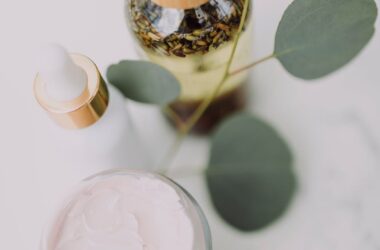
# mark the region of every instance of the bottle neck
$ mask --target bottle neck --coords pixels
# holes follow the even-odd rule
[[[190,9],[198,7],[208,2],[210,0],[152,0],[154,3],[158,5],[166,8],[185,9]]]

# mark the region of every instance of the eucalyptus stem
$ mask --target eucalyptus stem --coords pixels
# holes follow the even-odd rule
[[[230,76],[232,76],[240,73],[244,71],[254,67],[264,62],[276,57],[276,55],[275,54],[271,54],[258,60],[251,63],[247,65],[230,72],[229,75]]]
[[[184,125],[183,129],[179,131],[174,142],[167,155],[159,166],[161,167],[160,173],[166,174],[169,169],[171,164],[183,141],[183,140],[196,124],[219,93],[224,84],[226,80],[230,75],[229,72],[235,55],[242,31],[243,31],[246,19],[247,19],[250,0],[245,0],[242,16],[237,33],[233,43],[233,47],[230,55],[228,59],[226,67],[224,71],[222,79],[217,86],[213,91],[199,106]]]
[[[171,119],[174,120],[175,123],[178,127],[179,131],[183,131],[185,127],[185,124],[181,118],[173,109],[168,106],[164,109],[165,114]]]

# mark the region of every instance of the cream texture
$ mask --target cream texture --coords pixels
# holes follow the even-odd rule
[[[98,181],[91,181],[80,188],[72,198],[68,206],[57,217],[49,238],[49,250],[193,250],[194,229],[186,208],[177,191],[171,186],[155,176],[147,175],[119,175],[117,176],[110,176]]]

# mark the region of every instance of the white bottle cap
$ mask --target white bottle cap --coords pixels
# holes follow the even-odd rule
[[[40,54],[38,61],[39,70],[39,74],[42,80],[45,84],[45,89],[48,96],[55,101],[65,102],[73,100],[81,95],[86,88],[88,80],[86,72],[80,67],[75,64],[66,49],[59,45],[53,45],[53,44],[44,48]]]

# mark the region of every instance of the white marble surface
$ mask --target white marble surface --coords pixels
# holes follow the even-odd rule
[[[271,226],[260,232],[243,234],[226,225],[213,210],[202,176],[181,177],[177,180],[193,193],[205,210],[213,230],[215,249],[220,250],[242,249],[279,250],[375,250],[380,248],[380,149],[380,75],[378,59],[380,55],[380,34],[376,35],[368,47],[354,62],[332,76],[313,82],[303,82],[288,75],[276,61],[266,63],[256,68],[252,73],[252,111],[273,124],[289,142],[296,157],[296,169],[300,182],[300,188],[292,205],[284,217]],[[12,1],[1,0],[0,15],[0,115],[0,249],[12,249],[23,250],[38,249],[38,243],[45,220],[55,201],[60,199],[67,189],[81,179],[100,170],[87,166],[77,166],[55,151],[44,133],[44,128],[49,121],[34,101],[31,87],[35,72],[33,57],[37,48],[50,41],[60,42],[73,51],[79,51],[92,57],[103,71],[111,63],[124,58],[135,58],[130,37],[126,33],[123,16],[122,0],[107,1],[81,0],[52,1],[48,0]],[[148,159],[156,161],[173,139],[173,133],[155,108],[128,103],[128,108],[145,145]],[[273,47],[273,36],[282,12],[290,1],[266,0],[256,0],[255,50],[257,58],[269,54]],[[175,161],[175,175],[181,175],[200,170],[205,165],[208,149],[207,141],[199,138],[188,138]]]

